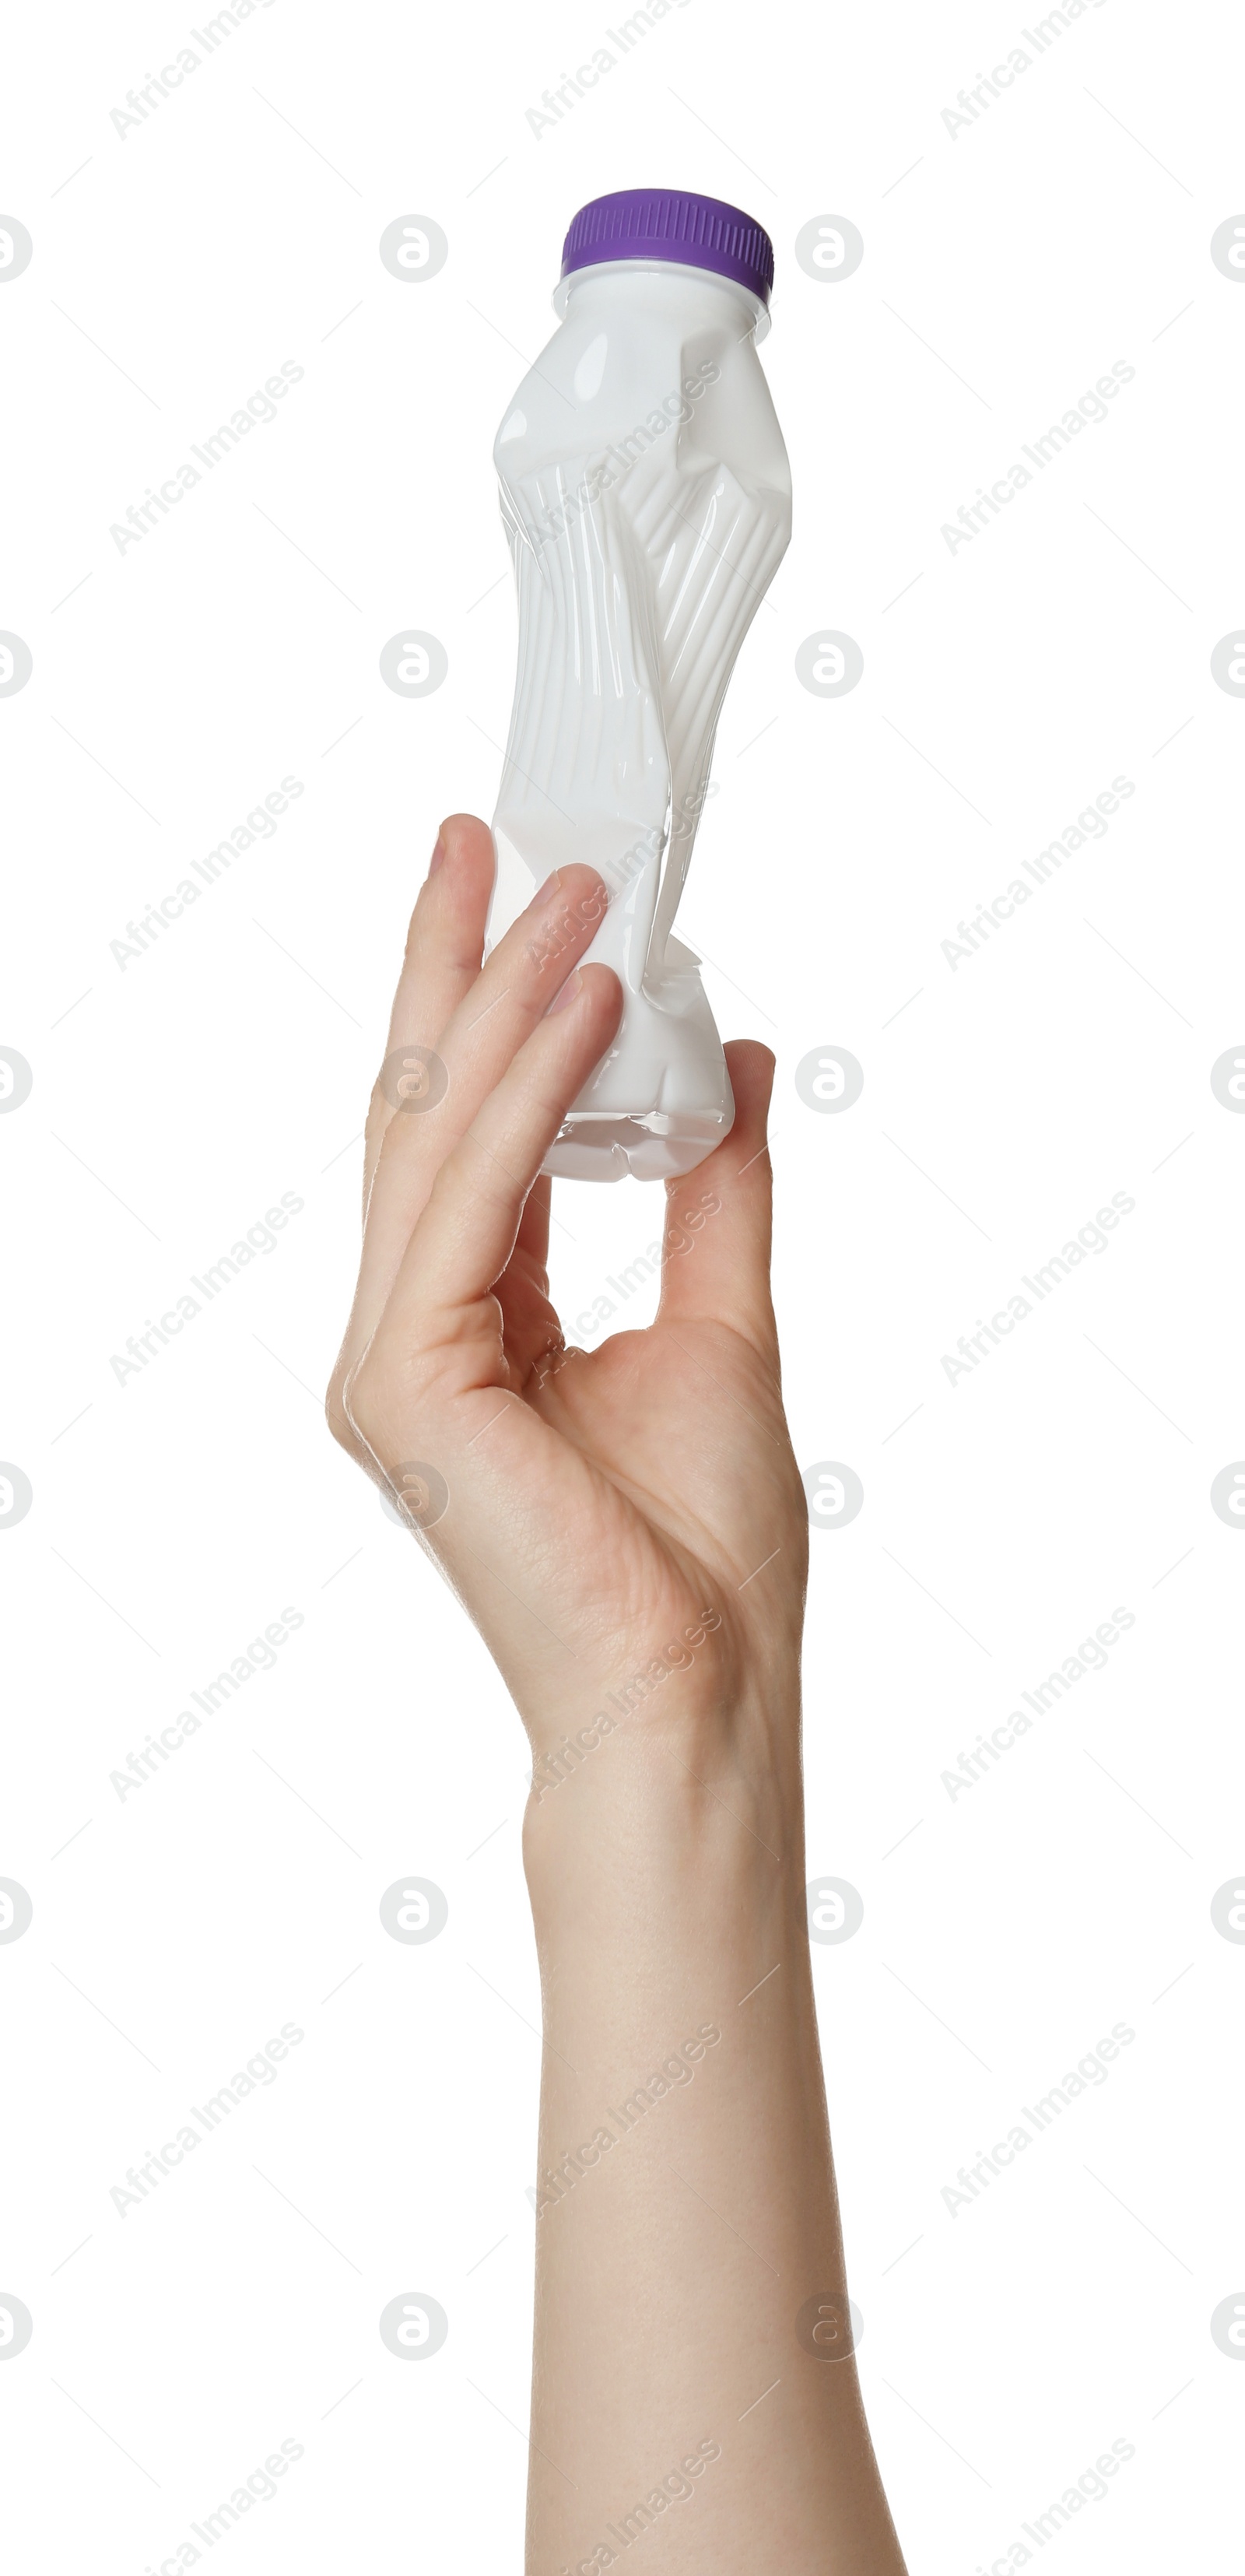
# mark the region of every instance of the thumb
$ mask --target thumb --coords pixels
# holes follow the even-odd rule
[[[777,1342],[770,1290],[772,1175],[767,1140],[767,1116],[776,1062],[769,1048],[751,1041],[734,1041],[725,1050],[736,1106],[735,1122],[728,1137],[691,1173],[667,1185],[667,1214],[659,1314],[664,1318],[696,1316],[732,1326],[769,1353]]]

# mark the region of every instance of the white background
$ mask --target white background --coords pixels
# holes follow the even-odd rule
[[[973,2576],[1118,2438],[1136,2455],[1049,2545],[1069,2572],[1218,2564],[1245,2371],[1213,2344],[1210,2312],[1245,2281],[1232,2042],[1245,1955],[1212,1928],[1210,1898],[1240,1864],[1240,1535],[1209,1508],[1212,1475],[1245,1452],[1240,1352],[1242,1122],[1211,1094],[1209,1066],[1241,1040],[1240,702],[1213,683],[1209,657],[1245,604],[1239,500],[1243,292],[1209,258],[1214,227],[1241,211],[1241,26],[1230,10],[1104,0],[954,138],[940,112],[1023,38],[1005,6],[805,14],[686,0],[538,139],[524,112],[608,37],[591,8],[466,13],[274,0],[122,141],[108,115],[186,40],[173,5],[26,13],[9,28],[4,206],[34,237],[31,265],[3,288],[7,519],[0,625],[28,641],[34,676],[0,707],[8,801],[2,1042],[29,1059],[34,1091],[0,1126],[8,1208],[6,1457],[31,1478],[33,1508],[0,1536],[14,1674],[0,1868],[32,1893],[31,1929],[1,1953],[7,2079],[1,2284],[31,2310],[33,2340],[0,2374],[10,2458],[3,2547],[28,2576],[142,2576],[286,2437],[306,2454],[220,2546],[237,2570],[518,2566],[525,2466],[538,2000],[518,1842],[526,1747],[494,1670],[427,1563],[325,1436],[319,1406],[353,1276],[361,1125],[409,910],[443,811],[492,811],[513,680],[514,614],[489,450],[510,391],[546,339],[564,227],[595,193],[660,182],[742,203],[774,234],[778,275],[765,363],[793,462],[796,534],[731,687],[681,933],[699,948],[721,1027],[776,1046],[777,1295],[798,1457],[854,1465],[866,1500],[852,1527],[814,1533],[807,1675],[809,1865],[860,1888],[862,1930],[814,1956],[866,2399],[912,2576]],[[554,1282],[572,1319],[658,1231],[658,1192],[559,1184]],[[275,2080],[123,2219],[109,2190],[288,2019],[306,2032]],[[1119,2020],[1136,2040],[1017,2165],[952,2218],[941,2189]],[[305,370],[278,414],[123,555],[108,530],[287,359]],[[940,1777],[1120,1603],[1136,1621],[1098,1671],[954,1802]],[[290,1603],[306,1623],[234,1701],[124,1802],[109,1776]],[[940,944],[1120,773],[1136,793],[1023,910],[954,972]],[[939,530],[1118,360],[1135,381],[982,535],[952,553]],[[305,794],[147,954],[120,967],[109,945],[288,773]],[[971,1376],[949,1383],[940,1359],[1119,1191],[1135,1211]],[[109,1363],[286,1191],[305,1203],[276,1243],[124,1385]],[[449,678],[422,702],[386,690],[377,656],[406,619],[444,641]],[[839,702],[803,690],[793,660],[820,620],[860,641],[864,680]],[[416,2287],[448,2311],[444,2350],[408,2368],[378,2338],[381,2306]],[[425,1948],[387,1938],[378,1899],[406,1871],[446,1890],[449,1926]],[[381,228],[407,212],[435,218],[451,247],[439,276],[403,285],[378,260]],[[804,1107],[793,1069],[824,1043],[860,1057],[864,1096],[840,1117]],[[865,236],[855,276],[822,284],[795,263],[800,226],[832,212]]]

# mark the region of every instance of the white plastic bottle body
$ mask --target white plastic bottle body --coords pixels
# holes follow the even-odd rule
[[[491,931],[506,927],[553,868],[579,861],[598,870],[609,897],[586,958],[611,965],[624,983],[624,1012],[616,1042],[569,1114],[544,1169],[583,1178],[670,1177],[694,1168],[730,1128],[734,1109],[722,1047],[693,955],[671,932],[703,806],[719,712],[739,649],[790,538],[791,486],[786,452],[755,346],[765,311],[748,289],[701,269],[638,258],[578,271],[558,291],[566,318],[516,392],[493,449],[519,592],[518,676],[503,778],[494,819],[499,868]],[[552,990],[561,978],[556,947],[547,960]]]

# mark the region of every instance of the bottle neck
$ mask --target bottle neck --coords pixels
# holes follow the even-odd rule
[[[738,281],[692,265],[657,259],[637,258],[597,264],[571,273],[560,280],[552,299],[554,310],[562,320],[570,310],[600,301],[607,307],[621,298],[631,305],[646,299],[661,309],[686,310],[689,301],[708,321],[729,319],[750,329],[758,342],[766,337],[771,324],[768,309],[760,297]]]

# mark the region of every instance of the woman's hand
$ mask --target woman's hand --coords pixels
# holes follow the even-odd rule
[[[428,1107],[404,1111],[377,1084],[367,1122],[363,1251],[355,1300],[327,1401],[334,1434],[409,1512],[484,1636],[533,1737],[539,1802],[542,1754],[591,1721],[612,1693],[643,1708],[642,1731],[667,1713],[691,1739],[734,1718],[744,1767],[776,1760],[771,1723],[789,1732],[808,1550],[805,1503],[784,1420],[769,1280],[771,1177],[764,1127],[774,1059],[750,1042],[728,1050],[738,1114],[731,1134],[689,1178],[668,1185],[659,1316],[649,1329],[619,1333],[591,1354],[566,1347],[547,1283],[551,1181],[536,1176],[549,1144],[620,1024],[621,988],[608,968],[576,968],[600,918],[606,892],[590,869],[562,869],[481,964],[494,864],[489,831],[474,817],[446,821],[413,916],[385,1060],[412,1046],[438,1057]]]
[[[854,2363],[808,2342],[807,2318],[848,2314],[810,1978],[798,1738],[798,1660],[807,1553],[806,1505],[784,1422],[768,1275],[771,1191],[764,1125],[773,1059],[752,1044],[729,1050],[738,1115],[731,1134],[688,1179],[669,1185],[658,1319],[587,1354],[566,1349],[545,1276],[551,1185],[536,1177],[550,1143],[620,1024],[621,989],[605,967],[578,969],[606,897],[590,870],[565,868],[480,965],[494,859],[484,824],[462,816],[445,824],[414,914],[386,1062],[434,1057],[426,1107],[397,1110],[392,1078],[377,1087],[369,1119],[360,1283],[328,1402],[335,1433],[405,1508],[480,1628],[527,1723],[535,1760],[524,1842],[544,2000],[528,2567],[610,2565],[619,2514],[634,2537],[678,2495],[678,2519],[659,2547],[672,2571],[781,2565],[793,2575],[904,2576],[861,2409]]]

